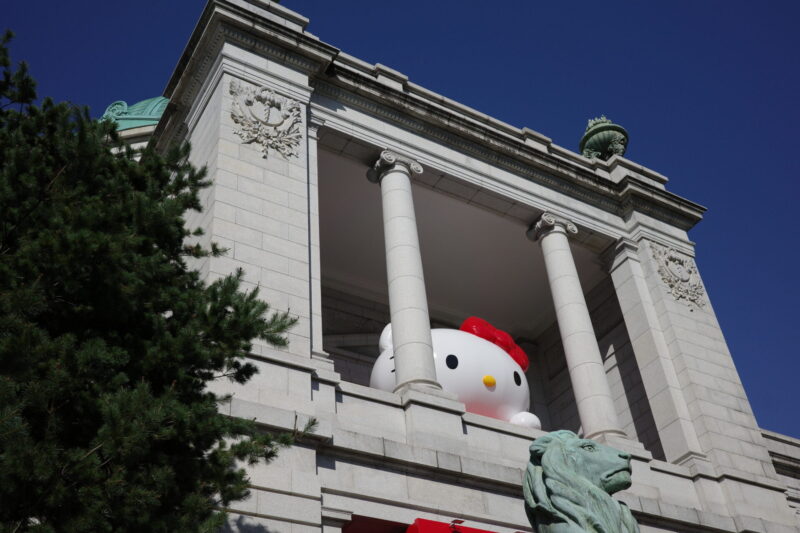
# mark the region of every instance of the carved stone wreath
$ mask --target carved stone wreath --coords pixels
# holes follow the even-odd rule
[[[301,126],[301,107],[297,101],[278,95],[272,90],[265,87],[246,86],[234,79],[230,82],[229,91],[234,99],[231,115],[232,119],[240,127],[234,132],[240,136],[244,144],[254,143],[260,146],[264,158],[268,157],[270,148],[286,158],[298,157],[298,149],[302,139]]]
[[[689,305],[693,304],[700,308],[704,307],[705,303],[704,295],[705,291],[700,280],[696,265],[692,259],[681,254],[677,250],[659,245],[655,243],[651,243],[654,258],[658,265],[658,272],[674,298],[679,301],[684,299]]]

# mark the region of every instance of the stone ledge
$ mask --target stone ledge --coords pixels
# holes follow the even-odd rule
[[[649,463],[653,458],[652,453],[645,449],[643,444],[637,441],[624,437],[616,435],[602,435],[595,439],[599,442],[603,443],[623,451],[630,453],[633,458]]]
[[[432,408],[441,411],[454,414],[461,416],[465,414],[465,405],[455,400],[453,395],[444,391],[438,391],[434,389],[428,390],[422,390],[409,388],[401,393],[402,408],[406,408],[410,405],[419,405]]]
[[[687,467],[659,460],[653,459],[649,463],[650,469],[654,471],[677,476],[689,479],[693,479],[695,478]]]
[[[239,515],[248,517],[259,518],[307,526],[316,527],[322,526],[321,522],[317,522],[291,519],[283,516],[272,514],[264,514],[255,512],[245,511],[233,508],[222,508],[222,510],[227,512],[232,516]],[[253,528],[252,531],[260,531],[257,529]]]
[[[794,527],[781,524],[753,517],[737,516],[732,520],[734,520],[737,530],[742,533],[797,533],[798,529]]]
[[[773,478],[746,473],[742,473],[741,471],[728,467],[717,465],[716,468],[719,473],[717,480],[721,481],[725,479],[729,479],[741,483],[759,486],[764,488],[781,492],[785,492],[786,488],[780,480]]]
[[[471,479],[488,486],[521,489],[524,466],[514,467],[493,461],[487,461],[466,455],[457,455],[444,450],[435,450],[354,432],[340,427],[332,427],[331,420],[321,419],[317,429],[303,439],[318,442],[320,452],[341,453],[345,456],[362,458],[367,461],[382,460],[389,464],[401,465],[421,473],[439,474]],[[667,524],[692,526],[701,531],[750,531],[760,533],[787,533],[792,530],[783,525],[751,517],[737,517],[737,525],[733,524],[733,518],[635,495],[629,492],[619,493],[618,498],[630,506],[637,516],[642,515],[644,523],[655,522]],[[264,426],[284,431],[290,431],[300,426],[312,415],[267,406],[234,398],[230,403],[230,415],[251,419]],[[683,467],[656,461],[656,469],[668,474],[687,477]],[[735,529],[741,524],[751,529]],[[273,516],[253,515],[268,518]],[[486,520],[476,516],[475,520]]]
[[[415,517],[424,516],[420,513],[429,513],[431,519],[437,519],[442,513],[449,514],[447,509],[443,509],[437,506],[427,506],[417,501],[401,501],[375,496],[371,494],[362,493],[333,487],[322,487],[323,502],[326,495],[338,496],[351,499],[382,504],[395,509],[399,508],[411,510]],[[475,513],[453,512],[457,517],[466,520],[473,521],[486,526],[498,526],[513,529],[519,531],[531,531],[527,523],[523,524],[498,520],[496,516],[482,513]]]
[[[613,155],[607,162],[603,162],[609,170],[612,180],[616,182],[621,181],[627,170],[631,171],[653,182],[653,184],[662,189],[665,183],[669,181],[667,177],[630,160],[618,155]]]
[[[292,368],[309,371],[315,374],[321,373],[324,381],[341,381],[341,377],[333,369],[333,360],[327,361],[321,358],[316,358],[301,356],[287,352],[270,349],[260,354],[250,353],[247,357],[257,360],[274,363]]]
[[[616,498],[627,504],[639,522],[645,524],[676,526],[684,527],[689,526],[701,531],[710,531],[733,532],[737,531],[733,518],[695,509],[678,506],[648,498],[638,497],[628,493],[622,493]]]
[[[318,490],[311,492],[304,492],[297,490],[288,490],[278,489],[274,487],[270,487],[257,484],[249,484],[248,487],[264,492],[268,492],[290,496],[311,500],[318,500],[321,498],[319,487],[317,487]]]
[[[463,422],[469,425],[487,429],[513,436],[533,440],[548,433],[541,430],[519,426],[497,419],[464,411],[462,418]]]
[[[331,422],[326,418],[320,417],[314,414],[288,410],[270,406],[260,403],[234,398],[220,403],[220,411],[224,414],[253,421],[262,426],[281,431],[299,431],[307,424],[310,419],[315,418],[317,422],[315,429],[306,435],[307,439],[324,441],[332,439],[333,433]]]
[[[693,526],[699,531],[711,531],[749,533],[785,533],[796,532],[797,529],[781,524],[754,517],[738,515],[731,517],[707,511],[670,504],[665,502],[634,495],[628,492],[623,492],[616,497],[628,505],[641,523],[646,524],[676,526],[674,525]]]
[[[347,395],[397,407],[402,407],[402,401],[400,395],[393,393],[372,388],[345,381],[341,381],[336,388]]]
[[[366,459],[382,459],[389,463],[411,467],[417,470],[432,472],[436,471],[470,477],[492,485],[501,485],[521,488],[523,467],[513,467],[492,461],[487,461],[468,456],[454,454],[447,451],[416,446],[378,437],[374,437],[338,428],[333,430],[333,437],[330,443],[322,446],[319,451],[344,452],[347,456],[360,455]]]
[[[321,510],[321,514],[323,522],[342,523],[349,522],[352,518],[352,513],[346,510],[339,509],[327,507],[323,506]]]

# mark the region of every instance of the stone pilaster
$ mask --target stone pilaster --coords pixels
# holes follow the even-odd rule
[[[639,258],[637,243],[627,239],[622,239],[613,246],[608,255],[609,269],[644,387],[666,458],[670,462],[683,463],[692,458],[705,460],[678,378],[667,344],[660,326]]]
[[[325,120],[310,114],[308,121],[307,131],[308,153],[309,222],[310,300],[310,321],[311,347],[312,357],[323,358],[327,359],[328,354],[324,352],[323,343],[321,284],[320,231],[318,169],[317,147],[319,138],[319,131]]]

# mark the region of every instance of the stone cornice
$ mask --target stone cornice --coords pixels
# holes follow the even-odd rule
[[[208,2],[165,89],[164,94],[169,97],[180,83],[181,79],[191,63],[197,61],[197,51],[204,47],[201,44],[219,40],[218,32],[220,23],[239,30],[238,38],[259,51],[306,71],[311,72],[326,69],[339,52],[337,48],[322,42],[314,36],[303,31],[306,19],[276,4],[268,3],[262,7],[243,0],[213,0]],[[233,33],[229,37],[237,37]]]
[[[337,69],[338,82],[318,77],[311,83],[317,93],[348,104],[395,123],[404,128],[438,140],[493,165],[501,167],[536,183],[558,191],[570,197],[592,204],[606,211],[627,219],[633,211],[638,211],[684,230],[690,229],[701,219],[705,208],[656,186],[630,173],[616,183],[554,155],[544,153],[504,134],[469,122],[465,117],[459,118],[436,106],[415,100],[412,95],[401,93],[366,76],[346,89],[341,82],[343,77]]]
[[[345,54],[304,31],[306,19],[273,3],[258,4],[242,0],[212,0],[206,7],[164,92],[170,98],[178,97],[165,114],[179,117],[192,100],[224,42],[230,42],[308,74],[312,90],[369,112],[417,133],[434,138],[468,154],[583,202],[589,203],[625,219],[637,211],[684,230],[690,229],[701,219],[705,208],[662,189],[665,177],[623,158],[612,158],[608,161],[590,160],[556,145],[547,137],[527,128],[517,128],[409,82],[403,74],[381,65],[371,65]],[[156,137],[164,130],[171,117],[164,117],[156,131]]]
[[[246,50],[250,50],[309,74],[324,71],[339,52],[336,48],[320,41],[314,36],[304,31],[307,19],[277,4],[270,2],[258,5],[244,0],[211,0],[207,4],[192,34],[164,91],[164,95],[170,98],[170,103],[156,129],[154,136],[159,144],[178,138],[185,133],[185,128],[174,123],[181,122],[210,72],[222,49],[223,43],[230,42]]]

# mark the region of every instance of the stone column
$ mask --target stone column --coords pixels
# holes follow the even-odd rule
[[[396,385],[395,391],[403,391],[409,388],[416,388],[442,390],[436,379],[427,301],[410,178],[411,174],[422,174],[422,166],[417,162],[385,149],[367,176],[369,180],[380,184],[381,189],[389,298],[395,366]]]
[[[579,232],[573,222],[545,212],[528,231],[528,237],[540,242],[571,382],[576,401],[584,436],[590,438],[607,435],[624,435],[619,423],[603,363],[569,244],[568,235]]]

